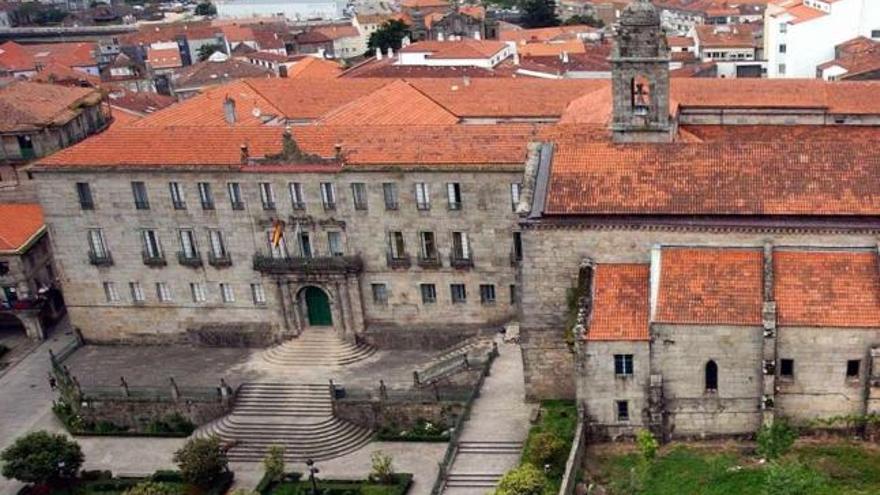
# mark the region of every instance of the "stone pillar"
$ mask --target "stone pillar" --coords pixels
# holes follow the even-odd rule
[[[347,281],[353,326],[353,331],[359,334],[364,332],[365,328],[365,316],[363,312],[363,308],[362,299],[363,295],[361,289],[360,278],[356,275],[347,275]]]
[[[336,287],[340,298],[340,306],[343,312],[344,326],[344,332],[343,337],[349,340],[353,340],[355,332],[354,331],[350,297],[347,280],[343,279],[342,283],[337,283]]]
[[[301,328],[296,320],[296,316],[294,306],[297,304],[291,293],[290,282],[285,280],[278,281],[279,294],[279,298],[281,302],[282,314],[285,327],[284,330],[286,336],[291,334],[296,335],[300,334]]]
[[[338,282],[334,282],[332,285],[326,284],[323,288],[328,291],[329,294],[332,294],[331,301],[331,311],[334,329],[344,337],[346,332],[344,316],[344,312],[342,306],[342,301]]]
[[[778,342],[777,331],[776,304],[774,300],[773,259],[773,246],[765,243],[763,262],[763,296],[762,319],[763,332],[762,355],[762,380],[763,384],[761,408],[762,412],[762,424],[767,425],[772,424],[775,417],[775,409],[778,373],[777,364],[778,360],[777,351]]]

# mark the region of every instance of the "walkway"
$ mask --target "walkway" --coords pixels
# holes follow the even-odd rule
[[[505,472],[518,465],[522,446],[528,434],[530,413],[533,407],[525,402],[525,394],[521,350],[518,345],[503,343],[499,340],[499,356],[495,361],[478,398],[475,402],[471,416],[465,424],[460,440],[460,446],[449,473],[447,487],[443,493],[457,495],[476,495],[492,492],[498,480]]]

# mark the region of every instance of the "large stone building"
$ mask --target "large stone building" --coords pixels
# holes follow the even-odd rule
[[[602,89],[571,104],[563,121],[598,130],[592,139],[556,139],[552,152],[526,173],[523,210],[522,325],[528,394],[534,397],[576,397],[583,403],[596,432],[616,436],[646,425],[665,437],[749,433],[778,413],[800,419],[878,412],[877,356],[880,351],[880,278],[877,243],[880,192],[873,185],[880,164],[875,143],[880,107],[860,104],[875,86],[860,84],[819,85],[771,81],[684,82],[668,85],[658,16],[648,2],[635,2],[623,14],[614,58],[613,89]],[[716,92],[696,91],[714,85]]]

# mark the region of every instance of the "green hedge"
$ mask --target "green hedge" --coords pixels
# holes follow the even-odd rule
[[[321,495],[405,495],[412,485],[413,475],[406,473],[396,473],[392,484],[382,484],[364,480],[326,480],[318,479],[318,490]],[[295,482],[286,481],[271,487],[266,487],[264,491],[258,493],[265,495],[309,495],[311,491],[311,484],[306,478]]]

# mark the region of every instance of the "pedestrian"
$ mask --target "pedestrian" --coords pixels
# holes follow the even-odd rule
[[[51,390],[54,391],[57,389],[57,385],[55,377],[50,374],[49,373],[48,379]]]

